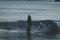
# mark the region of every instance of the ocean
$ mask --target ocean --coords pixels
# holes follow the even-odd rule
[[[46,36],[44,36],[42,33],[39,33],[39,27],[40,27],[40,25],[38,25],[40,23],[40,21],[43,21],[43,20],[60,20],[60,2],[28,2],[28,1],[26,2],[26,1],[0,1],[0,40],[28,40],[26,39],[26,28],[25,28],[25,21],[27,21],[27,17],[28,17],[28,15],[31,15],[31,19],[32,19],[32,21],[35,21],[33,22],[33,27],[32,28],[33,30],[32,30],[33,32],[31,32],[32,33],[31,40],[60,40],[60,34],[57,34],[55,37],[46,37]],[[57,23],[60,28],[60,25],[59,24],[60,24],[60,22]],[[12,28],[12,30],[9,30],[7,28]],[[19,20],[21,24],[20,25],[18,25],[19,24]],[[34,23],[36,23],[35,25]],[[20,27],[22,27],[21,29]],[[21,26],[19,27],[19,26]],[[37,21],[37,22],[36,22]],[[58,23],[59,23],[59,24]],[[3,28],[3,29],[2,28]],[[44,31],[44,30],[43,30]]]

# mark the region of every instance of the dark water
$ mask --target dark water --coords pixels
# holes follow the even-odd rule
[[[16,21],[16,22],[0,22],[0,40],[27,40],[27,36],[26,36],[27,32],[26,32],[26,21]],[[34,21],[32,22],[31,38],[32,40],[60,40],[60,34],[57,34],[53,36],[48,35],[44,32],[48,30],[48,27],[46,27],[48,25],[44,23],[41,24],[42,25],[42,28],[40,28],[41,26],[37,24],[40,24],[40,22],[39,21]],[[59,26],[60,22],[56,22],[58,24],[59,27],[58,28],[60,28],[60,25]],[[51,25],[50,22],[49,25]],[[19,26],[17,26],[18,24]],[[10,27],[11,29],[9,29]],[[39,28],[41,29],[39,30]],[[11,25],[9,26],[9,25]],[[44,22],[44,21],[43,21]],[[4,25],[5,24],[5,25]],[[21,26],[22,26],[22,27]],[[15,28],[16,27],[16,28]],[[7,28],[8,28],[8,29]],[[19,29],[18,28],[19,28]],[[9,30],[8,30],[9,29]]]
[[[0,31],[0,40],[28,40],[26,39],[26,32],[16,32],[16,30],[15,31],[13,30],[13,31],[12,30],[11,31],[9,30],[9,31],[5,30],[4,31]],[[50,37],[45,35],[44,33],[39,33],[39,32],[32,32],[32,35],[31,38],[32,40],[60,40],[60,34],[55,35],[54,37]],[[18,29],[17,31],[19,31]],[[4,31],[5,31],[5,32]]]

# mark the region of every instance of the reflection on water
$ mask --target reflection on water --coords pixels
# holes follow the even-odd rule
[[[16,32],[11,32],[9,33],[8,31],[6,32],[2,33],[4,32],[0,33],[0,40],[26,40],[26,33]],[[56,34],[55,36],[47,36],[47,34],[43,33],[35,32],[34,34],[33,32],[31,38],[32,36],[32,40],[60,40],[60,34]]]
[[[57,25],[58,23],[57,24],[55,23],[56,21],[51,21],[51,20],[44,20],[44,21],[32,21],[32,28],[33,30],[31,30],[31,38],[32,40],[60,40],[60,34],[59,33],[57,33],[59,30],[58,30],[58,26]],[[17,22],[4,22],[3,23],[1,21],[0,26],[2,26],[0,27],[0,40],[27,40],[26,34],[27,35],[26,29],[23,28],[26,28],[26,22],[25,21],[17,21]],[[9,28],[9,27],[12,27],[13,30],[10,29],[8,30],[8,29],[6,29],[5,27]],[[14,30],[14,28],[18,27],[18,28],[20,28],[20,29],[16,29]],[[22,23],[24,26],[21,25]],[[4,26],[3,24],[5,24]],[[16,26],[17,24],[18,26]],[[38,31],[37,29],[39,29]],[[7,26],[10,25],[10,26]],[[24,27],[22,28],[22,27]],[[35,28],[35,27],[37,27]],[[36,28],[38,28],[36,29]],[[23,29],[21,30],[21,29]],[[24,30],[22,31],[22,30]],[[13,24],[14,24],[14,25]],[[18,24],[19,24],[19,25]],[[39,24],[39,25],[38,24]],[[22,26],[22,27],[21,26]],[[2,28],[2,29],[1,29]],[[39,29],[40,28],[40,29]],[[56,28],[57,28],[57,29]],[[48,30],[48,31],[47,31]]]

